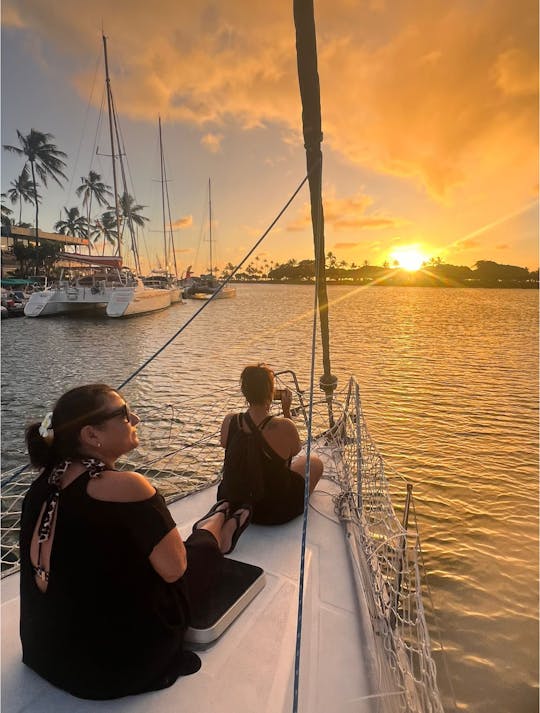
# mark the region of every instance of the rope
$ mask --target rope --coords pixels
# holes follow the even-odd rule
[[[222,289],[227,285],[242,266],[259,246],[291,204],[309,177],[309,173],[303,179],[278,214],[255,244],[231,273],[219,286],[209,299],[203,303],[199,309],[194,313],[184,325],[179,329],[151,356],[126,379],[119,385],[118,390],[124,387],[144,369],[172,343],[217,296]]]
[[[317,325],[317,286],[315,284],[314,299],[311,356],[310,389],[310,397],[307,424],[307,439],[304,502],[299,580],[298,606],[294,674],[293,699],[293,713],[298,713],[299,678],[302,624],[303,616],[303,601],[305,570],[305,556],[310,489],[310,462],[312,435],[313,397],[315,372],[316,329]]]

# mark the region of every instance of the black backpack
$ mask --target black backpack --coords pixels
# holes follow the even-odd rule
[[[236,415],[236,428],[232,434],[233,420],[229,423],[229,435],[226,448],[223,470],[223,479],[220,488],[219,497],[231,501],[251,504],[256,503],[263,499],[265,492],[264,476],[265,462],[270,459],[264,448],[264,439],[248,413]],[[250,431],[246,432],[242,427],[244,419]],[[266,424],[270,417],[261,424]]]

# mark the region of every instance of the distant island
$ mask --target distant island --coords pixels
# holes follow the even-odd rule
[[[389,286],[441,287],[500,288],[539,289],[539,270],[529,271],[528,268],[503,264],[488,260],[481,260],[475,263],[474,269],[445,263],[439,258],[434,258],[415,271],[408,271],[398,265],[390,266],[387,262],[382,266],[369,265],[367,261],[361,266],[343,261],[338,263],[332,253],[328,253],[326,263],[327,284]],[[315,281],[315,260],[305,260],[297,261],[292,259],[284,263],[279,264],[257,261],[251,263],[235,275],[232,281],[239,282],[265,282],[289,284],[309,284]],[[236,266],[228,262],[221,275],[222,279],[228,278]]]

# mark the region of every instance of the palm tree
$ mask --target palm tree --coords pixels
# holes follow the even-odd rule
[[[63,171],[67,163],[62,159],[68,156],[51,141],[55,138],[52,134],[40,132],[32,128],[26,136],[17,130],[17,134],[20,146],[4,145],[4,149],[26,158],[25,166],[30,163],[35,210],[35,224],[36,246],[39,242],[38,238],[39,222],[39,198],[37,190],[37,183],[36,174],[45,187],[49,177],[61,186],[60,177],[67,181],[67,177]]]
[[[80,215],[78,207],[73,207],[71,208],[64,208],[66,215],[66,220],[60,220],[55,223],[54,229],[63,235],[69,235],[84,238],[88,237],[88,228],[86,218]]]
[[[139,213],[147,206],[135,204],[135,199],[126,191],[120,196],[119,203],[119,207],[123,220],[122,233],[126,222],[135,224],[141,227],[144,226],[145,221],[149,221],[149,219]]]
[[[19,202],[19,226],[22,222],[22,205],[23,199],[25,202],[34,203],[34,198],[33,185],[29,175],[27,167],[25,165],[19,177],[11,181],[7,194],[12,204]],[[38,201],[41,201],[41,196],[37,194]]]
[[[102,255],[105,255],[105,247],[107,243],[109,243],[114,246],[117,244],[118,237],[116,217],[115,212],[111,211],[107,211],[102,214],[100,218],[96,220],[95,227],[96,231],[92,237],[95,244],[101,236],[103,239],[103,244]]]
[[[82,184],[76,190],[77,197],[83,196],[83,207],[87,207],[87,222],[90,231],[90,220],[92,201],[94,197],[100,207],[107,205],[107,198],[113,195],[109,185],[102,182],[100,174],[91,170],[87,177],[81,177]]]
[[[5,203],[6,195],[5,193],[1,193],[1,200],[2,198],[1,207],[1,226],[11,226],[11,216],[13,212]]]

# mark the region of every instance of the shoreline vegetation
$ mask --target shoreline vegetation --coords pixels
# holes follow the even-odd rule
[[[326,262],[327,285],[439,287],[460,288],[500,288],[539,289],[539,270],[531,271],[527,268],[502,264],[487,260],[478,261],[473,269],[466,266],[458,266],[444,263],[438,258],[433,259],[415,271],[409,271],[398,266],[375,266],[365,263],[361,266],[349,265],[344,261],[338,264],[333,254],[328,252]],[[290,261],[285,263],[272,265],[267,269],[269,263],[263,263],[260,267],[256,264],[250,263],[243,272],[238,272],[231,281],[237,283],[304,284],[314,284],[315,265],[314,260]],[[221,275],[222,280],[228,278],[234,269],[232,264],[228,263]]]

